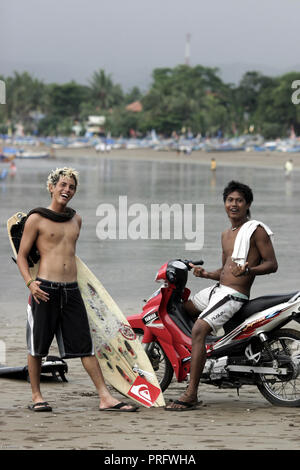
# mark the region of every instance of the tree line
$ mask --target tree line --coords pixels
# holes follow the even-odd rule
[[[298,136],[300,132],[300,106],[292,103],[292,83],[300,78],[300,73],[292,72],[276,77],[267,76],[257,71],[250,71],[245,73],[238,84],[226,83],[220,78],[218,69],[199,65],[192,67],[185,65],[180,65],[173,68],[158,68],[153,71],[151,84],[146,92],[142,92],[137,86],[126,92],[103,69],[94,72],[86,86],[73,81],[61,84],[53,83],[47,84],[35,78],[27,72],[16,72],[8,77],[0,76],[6,86],[6,104],[0,106],[0,133],[7,133],[8,129],[21,122],[26,134],[51,135],[70,135],[75,121],[84,124],[90,115],[101,115],[106,117],[105,132],[109,132],[114,136],[128,136],[132,130],[138,135],[143,136],[152,129],[165,136],[181,133],[182,129],[189,129],[193,135],[212,136],[220,134],[227,136],[239,135],[248,132],[258,133],[267,138],[286,137],[293,128]],[[138,112],[128,110],[126,106],[135,101],[142,103],[142,110]]]

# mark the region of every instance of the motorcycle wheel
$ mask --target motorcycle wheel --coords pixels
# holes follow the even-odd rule
[[[292,329],[281,329],[269,335],[268,344],[276,359],[277,356],[280,361],[280,355],[283,357],[287,357],[289,361],[292,359],[292,362],[287,362],[287,364],[283,366],[287,367],[289,371],[287,375],[280,376],[260,374],[260,381],[257,386],[262,395],[272,404],[277,406],[296,407],[300,406],[300,332]],[[281,368],[283,365],[281,362]]]
[[[174,372],[171,364],[168,358],[159,344],[159,343],[155,341],[149,344],[143,344],[144,349],[148,356],[156,375],[161,388],[162,392],[166,390],[171,382],[173,377]],[[144,332],[140,329],[133,329],[136,335],[138,340],[142,341],[143,336]]]

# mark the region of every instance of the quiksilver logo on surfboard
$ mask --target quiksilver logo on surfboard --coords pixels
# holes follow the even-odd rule
[[[152,407],[160,394],[160,389],[151,384],[141,377],[137,377],[137,378],[127,394],[141,403],[147,407]]]

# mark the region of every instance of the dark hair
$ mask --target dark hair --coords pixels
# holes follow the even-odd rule
[[[253,200],[253,195],[252,191],[250,187],[242,183],[234,181],[232,181],[228,183],[223,192],[223,200],[225,204],[225,202],[229,194],[235,191],[236,191],[242,194],[247,204],[251,204]],[[248,208],[247,214],[250,218],[250,211]]]

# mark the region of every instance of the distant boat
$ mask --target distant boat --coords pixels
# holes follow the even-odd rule
[[[14,154],[9,156],[1,154],[0,155],[0,162],[4,163],[13,161],[14,160],[16,155]]]
[[[227,152],[240,151],[244,151],[246,147],[242,146],[235,146],[225,145],[221,145],[219,146],[210,146],[205,148],[205,151],[208,152]]]
[[[290,153],[296,153],[300,152],[300,146],[297,146],[287,149],[287,152]]]
[[[16,148],[4,147],[0,153],[0,162],[9,162],[13,160],[16,156],[17,150]]]
[[[68,148],[73,149],[80,149],[89,148],[91,146],[89,142],[87,141],[73,141],[75,142],[70,142],[67,146]]]
[[[35,159],[46,158],[50,157],[50,154],[46,152],[40,152],[22,151],[18,151],[16,155],[16,158],[23,159]]]

